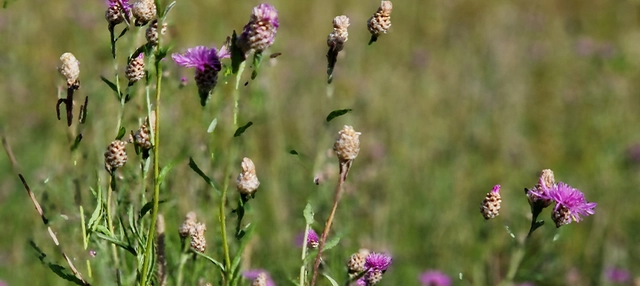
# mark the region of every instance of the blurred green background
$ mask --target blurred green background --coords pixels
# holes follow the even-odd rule
[[[495,285],[505,276],[515,244],[503,226],[507,225],[519,238],[527,234],[531,214],[522,188],[533,186],[541,169],[552,168],[557,179],[584,191],[587,199],[598,203],[595,215],[556,230],[546,209],[542,216],[548,223],[534,234],[516,281],[532,281],[539,285],[610,285],[604,271],[613,266],[640,274],[640,213],[639,209],[640,123],[640,1],[470,1],[394,1],[391,32],[369,47],[366,21],[377,8],[379,1],[273,1],[269,2],[279,10],[280,26],[275,43],[268,52],[282,52],[280,57],[264,62],[259,77],[240,89],[240,125],[252,120],[254,125],[238,139],[231,141],[233,77],[221,79],[207,108],[200,108],[192,70],[180,68],[167,58],[161,105],[161,164],[175,163],[160,196],[168,200],[160,209],[166,218],[170,253],[177,252],[177,228],[191,209],[207,224],[208,254],[220,258],[216,195],[186,164],[191,156],[210,177],[223,181],[228,144],[240,144],[239,157],[234,159],[234,179],[242,156],[253,158],[262,183],[247,220],[258,225],[245,259],[245,268],[263,268],[271,272],[278,285],[289,285],[299,272],[300,249],[294,247],[294,238],[304,228],[303,209],[308,200],[316,209],[316,231],[320,232],[330,209],[338,162],[329,151],[336,133],[347,123],[362,133],[360,154],[353,165],[332,233],[343,236],[339,245],[325,255],[330,275],[341,278],[347,256],[363,247],[392,254],[395,260],[380,285],[418,285],[419,272],[438,268],[454,278],[454,285]],[[38,197],[64,249],[86,277],[85,259],[94,260],[94,285],[114,285],[114,271],[107,266],[109,248],[100,249],[92,259],[82,245],[78,205],[90,212],[96,204],[88,188],[107,187],[102,153],[115,136],[119,104],[100,76],[114,79],[103,1],[44,1],[6,0],[0,12],[0,67],[0,130],[13,150],[22,172]],[[67,285],[40,262],[30,240],[48,254],[47,261],[64,265],[5,154],[0,155],[0,278],[10,285]],[[195,45],[220,46],[232,30],[241,30],[257,1],[179,1],[167,19],[169,30],[163,40],[177,53]],[[85,96],[89,96],[88,122],[78,129],[84,136],[76,153],[69,150],[76,130],[55,119],[56,96],[64,82],[56,70],[61,53],[73,52],[81,63],[81,88],[76,94],[76,112]],[[349,41],[339,58],[332,86],[326,86],[326,39],[334,16],[343,14],[351,18]],[[123,182],[119,197],[140,197],[141,187],[136,182],[140,158],[129,152],[129,163],[120,173]],[[485,222],[477,207],[494,184],[502,184],[502,210],[499,218]],[[143,84],[138,84],[136,97],[124,109],[124,127],[134,131],[145,114]],[[128,55],[144,41],[144,31],[133,31],[118,42],[120,78]],[[334,109],[352,108],[353,112],[327,123],[323,120]],[[212,282],[219,276],[210,265],[201,264],[211,269],[198,274]],[[205,131],[215,117],[219,124],[212,135]],[[175,266],[177,254],[170,254],[170,268]],[[180,88],[180,77],[188,78],[188,86]],[[317,175],[323,178],[318,186],[312,182]]]

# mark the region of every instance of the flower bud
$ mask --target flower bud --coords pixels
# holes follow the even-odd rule
[[[133,4],[132,13],[135,18],[135,26],[143,26],[155,18],[156,18],[156,8],[154,0],[139,0]]]
[[[352,126],[345,125],[338,135],[334,144],[333,148],[340,162],[344,162],[354,160],[357,156],[360,149],[360,144],[359,137],[361,133],[354,130]]]
[[[79,66],[80,63],[72,53],[67,52],[61,55],[60,59],[63,64],[58,68],[60,72],[65,78],[67,81],[68,88],[72,88],[77,89],[79,88],[79,79],[78,81],[80,71]]]
[[[258,187],[259,187],[260,183],[256,175],[255,165],[251,159],[245,157],[241,163],[242,171],[238,176],[236,181],[237,185],[237,190],[244,196],[249,196],[254,194]]]
[[[144,53],[140,53],[136,58],[131,59],[126,68],[125,73],[126,78],[129,80],[129,85],[133,85],[136,82],[143,78],[145,74],[145,70]]]
[[[111,142],[104,154],[105,160],[105,168],[110,172],[115,171],[115,169],[119,168],[125,165],[127,158],[126,149],[125,151],[126,142],[118,140]]]
[[[499,212],[501,204],[500,185],[497,185],[493,187],[492,191],[487,194],[482,203],[480,207],[480,211],[486,220],[493,218],[499,215]]]
[[[147,29],[145,35],[148,44],[152,45],[153,46],[157,45],[159,40],[158,25],[158,19],[153,19]],[[163,35],[166,33],[167,29],[167,23],[163,23],[162,28],[160,31],[160,34]]]

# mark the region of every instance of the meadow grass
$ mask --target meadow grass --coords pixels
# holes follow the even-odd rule
[[[584,192],[589,200],[599,203],[595,214],[582,222],[555,229],[547,211],[540,217],[548,223],[533,234],[515,282],[532,281],[540,285],[608,285],[604,273],[608,267],[620,267],[635,273],[640,272],[638,162],[628,159],[628,148],[640,142],[639,111],[640,30],[637,23],[638,4],[632,1],[536,1],[532,2],[422,1],[395,1],[391,31],[369,47],[366,22],[378,5],[378,1],[270,1],[279,10],[280,26],[274,45],[267,51],[283,53],[275,59],[264,59],[259,77],[240,88],[239,124],[254,123],[242,136],[232,140],[234,76],[221,78],[207,107],[200,107],[192,70],[178,67],[169,57],[163,62],[161,165],[174,164],[162,187],[160,210],[166,221],[169,268],[178,266],[180,240],[176,232],[187,212],[194,211],[207,226],[208,255],[221,258],[218,213],[219,196],[187,165],[191,156],[208,176],[224,182],[226,162],[232,161],[234,180],[244,155],[254,160],[261,185],[245,219],[256,225],[256,232],[246,248],[242,269],[265,268],[279,285],[286,285],[299,274],[300,252],[293,238],[306,227],[302,211],[309,201],[316,211],[314,229],[320,233],[332,204],[338,164],[334,154],[326,155],[342,125],[352,125],[361,133],[361,151],[350,172],[331,234],[341,236],[340,244],[325,254],[327,271],[334,277],[343,278],[345,260],[361,247],[391,253],[395,260],[380,285],[418,285],[419,272],[438,268],[454,278],[454,285],[495,285],[505,276],[516,247],[503,225],[521,238],[529,228],[530,214],[523,188],[534,186],[541,169],[552,168],[558,181],[566,182]],[[114,76],[103,1],[22,1],[7,1],[0,13],[0,65],[1,77],[0,130],[15,154],[19,169],[38,198],[66,253],[86,277],[85,260],[91,260],[94,285],[114,285],[110,245],[94,243],[95,258],[83,247],[79,205],[89,214],[96,205],[89,188],[108,190],[108,175],[103,169],[103,151],[116,135],[119,104],[99,76]],[[47,255],[45,262],[64,265],[6,156],[2,155],[0,166],[0,278],[10,285],[68,285],[42,262],[34,245]],[[232,30],[240,31],[256,1],[179,1],[167,19],[169,30],[163,39],[171,48],[170,53],[181,52],[194,45],[220,46]],[[76,109],[85,95],[90,97],[87,123],[79,127],[84,137],[76,152],[70,152],[74,131],[55,118],[56,95],[64,83],[56,70],[61,53],[73,52],[80,62],[82,88],[77,91]],[[326,39],[334,16],[343,14],[351,18],[350,39],[339,56],[332,85],[326,85]],[[142,187],[137,183],[139,158],[129,150],[129,161],[120,174],[134,179],[119,185],[118,199],[138,202]],[[123,124],[127,131],[137,129],[146,112],[143,85],[137,85],[135,98],[125,106]],[[502,184],[502,210],[497,219],[485,221],[477,210],[484,196],[496,184]],[[131,31],[119,44],[119,70],[124,70],[126,58],[144,38],[144,32]],[[202,279],[217,281],[219,274],[211,264],[200,263]],[[326,124],[325,117],[333,110],[348,108],[353,111]],[[329,178],[316,186],[314,176],[328,169]],[[219,121],[213,134],[205,132],[214,117]],[[180,88],[180,77],[188,77],[188,86]],[[230,207],[235,206],[235,193],[231,187]],[[147,184],[147,199],[152,196],[153,185]],[[187,286],[201,277],[188,277]]]

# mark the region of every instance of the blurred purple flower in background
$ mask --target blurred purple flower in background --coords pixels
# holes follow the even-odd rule
[[[630,273],[626,270],[620,268],[610,267],[605,271],[606,278],[611,282],[614,283],[626,283],[630,281],[631,277]]]
[[[259,275],[263,273],[266,275],[266,285],[269,286],[275,286],[275,284],[270,276],[270,274],[266,271],[262,269],[252,269],[242,272],[242,276],[246,279],[253,281],[254,279],[258,278]]]
[[[442,272],[438,270],[428,270],[424,272],[418,277],[422,286],[450,286],[452,281],[450,277]]]

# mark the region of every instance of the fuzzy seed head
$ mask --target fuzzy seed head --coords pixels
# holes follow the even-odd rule
[[[267,278],[266,273],[263,272],[259,274],[258,275],[253,281],[251,285],[254,286],[266,286],[267,284]]]
[[[390,15],[392,11],[392,5],[391,1],[382,1],[380,6],[375,14],[369,19],[367,23],[368,29],[372,35],[377,36],[384,33],[385,34],[387,33],[391,25],[390,19]]]
[[[551,216],[557,228],[570,223],[572,222],[572,215],[570,211],[566,206],[562,205],[552,212]]]
[[[144,53],[140,53],[138,57],[131,59],[131,60],[127,66],[125,71],[125,75],[128,80],[130,85],[138,81],[143,78],[145,74],[145,70]]]
[[[370,253],[361,251],[360,252],[352,254],[348,261],[347,262],[346,266],[349,274],[357,274],[363,272],[365,269],[365,260],[366,256]]]
[[[158,30],[158,21],[159,20],[155,19],[154,20],[153,19],[148,27],[147,27],[145,35],[147,41],[150,45],[154,46],[158,44],[159,35]],[[163,35],[166,33],[167,29],[167,23],[163,23],[162,28],[159,33]]]
[[[186,238],[190,236],[194,233],[197,218],[195,212],[188,212],[183,223],[179,228],[179,233],[181,238]]]
[[[360,148],[360,144],[359,137],[361,134],[361,132],[356,132],[352,126],[345,125],[341,131],[339,131],[338,135],[334,144],[333,148],[337,156],[341,162],[349,161],[354,160],[357,156],[359,152]]]
[[[105,18],[107,22],[113,25],[119,24],[120,23],[124,21],[124,17],[120,7],[118,6],[120,5],[111,5],[113,6],[109,6],[105,12]]]
[[[60,73],[64,76],[67,81],[68,88],[79,88],[79,82],[78,80],[80,71],[79,66],[80,63],[72,53],[67,52],[62,54],[60,58],[62,65],[58,69]]]
[[[374,269],[370,271],[369,271],[365,274],[364,279],[366,284],[364,285],[369,286],[375,285],[382,280],[383,273],[384,272],[378,269]]]
[[[334,30],[330,33],[327,39],[327,45],[335,51],[338,52],[342,50],[345,44],[348,39],[348,33],[347,29],[351,23],[349,19],[345,14],[340,16],[336,16],[333,20],[333,26]]]
[[[554,172],[550,169],[545,169],[541,171],[540,182],[544,183],[545,187],[548,188],[552,188],[556,183],[555,184]]]
[[[132,13],[135,18],[135,26],[142,26],[146,24],[155,18],[156,18],[156,8],[154,0],[139,0],[133,4]]]
[[[206,249],[206,242],[205,235],[206,227],[204,223],[195,223],[192,234],[190,244],[191,248],[198,252],[203,253]]]
[[[249,21],[245,26],[242,33],[238,38],[236,43],[245,54],[245,56],[253,50],[256,52],[261,53],[273,44],[277,30],[279,26],[277,10],[272,6],[268,4],[261,4],[253,8],[252,14]]]
[[[500,185],[496,185],[491,192],[488,193],[482,202],[480,207],[480,211],[483,216],[486,220],[493,218],[499,215],[499,212],[501,205]]]
[[[255,166],[252,160],[246,157],[245,157],[241,163],[242,171],[238,176],[236,180],[237,185],[237,189],[239,193],[246,196],[254,194],[260,184],[256,174]]]
[[[104,153],[105,161],[105,168],[110,172],[125,165],[127,161],[127,156],[125,148],[126,144],[125,141],[116,140],[111,142],[107,148],[106,152]]]
[[[152,143],[150,139],[150,133],[148,125],[148,120],[145,120],[145,123],[141,125],[139,129],[135,132],[134,137],[134,144],[139,147],[143,150],[150,150],[152,147]]]

